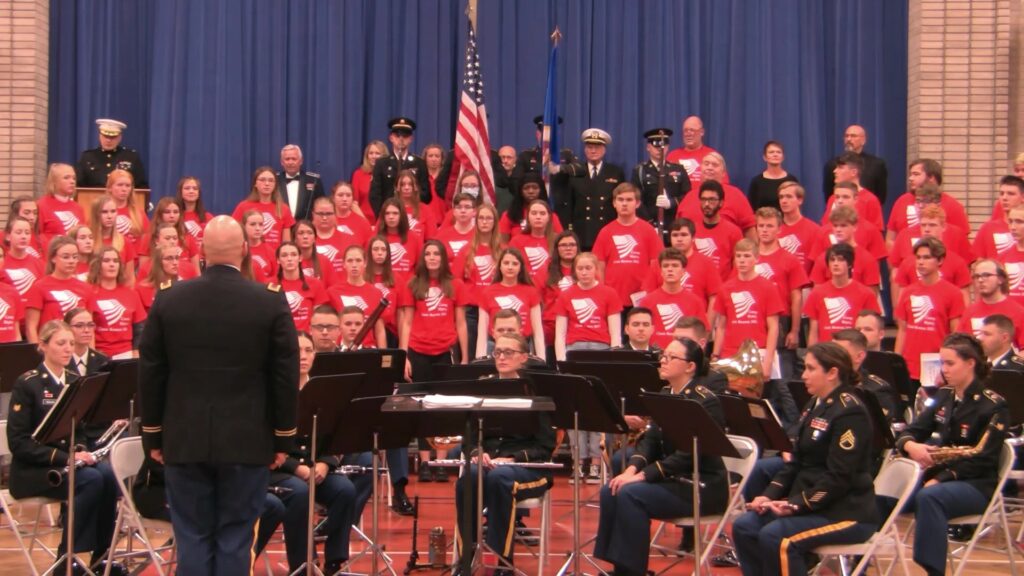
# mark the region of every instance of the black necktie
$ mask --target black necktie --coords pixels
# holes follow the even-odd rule
[[[86,375],[87,371],[86,363],[85,363],[84,359],[79,359],[77,363],[77,368],[80,375]]]
[[[596,179],[598,175],[598,170],[597,166],[592,166],[591,169],[591,175],[592,179]]]

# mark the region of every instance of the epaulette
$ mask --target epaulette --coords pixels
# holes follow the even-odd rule
[[[38,369],[34,369],[27,371],[24,375],[28,377],[33,377],[38,375],[39,373]]]
[[[313,172],[307,171],[305,172],[306,176],[307,176],[315,178],[320,179],[320,175],[321,174]]]
[[[986,389],[982,392],[984,396],[994,403],[1005,403],[1005,399],[1001,395],[994,391],[990,389]]]
[[[1011,357],[1011,361],[1017,363],[1024,364],[1024,357],[1015,354]]]
[[[860,400],[854,395],[847,392],[842,392],[839,397],[840,401],[844,407],[851,405],[855,406],[860,405]]]
[[[881,378],[873,374],[869,374],[868,379],[872,381],[881,386],[888,386],[888,382]]]
[[[702,385],[699,384],[694,387],[694,391],[698,394],[703,398],[707,398],[713,394],[709,389]]]
[[[272,283],[268,283],[270,284],[267,284],[267,290],[273,292],[277,293],[281,291],[281,285]]]
[[[171,288],[173,284],[173,280],[166,280],[160,284],[159,288],[161,291],[164,290]]]

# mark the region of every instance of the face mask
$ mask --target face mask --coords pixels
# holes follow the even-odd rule
[[[463,187],[462,192],[470,195],[475,198],[479,196],[480,188],[478,187]]]

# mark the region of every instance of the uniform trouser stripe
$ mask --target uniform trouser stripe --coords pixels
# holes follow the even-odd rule
[[[522,490],[530,490],[540,488],[545,486],[549,483],[547,478],[541,478],[535,481],[524,483],[514,482],[512,489],[513,500],[511,506],[510,517],[507,535],[501,554],[506,558],[510,555],[513,538],[515,534],[516,506],[517,499],[514,497]]]
[[[254,567],[257,555],[257,551],[256,549],[260,523],[260,518],[257,518],[253,530],[253,540],[250,550],[250,559],[249,572],[250,576],[254,576]]]
[[[788,548],[790,544],[818,536],[836,532],[847,529],[856,525],[857,523],[853,521],[844,521],[830,524],[809,530],[797,533],[781,540],[780,551],[781,572],[783,576],[789,576]]]

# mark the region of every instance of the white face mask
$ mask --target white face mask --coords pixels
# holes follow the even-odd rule
[[[462,192],[470,195],[475,198],[479,196],[480,188],[478,187],[462,187]]]

